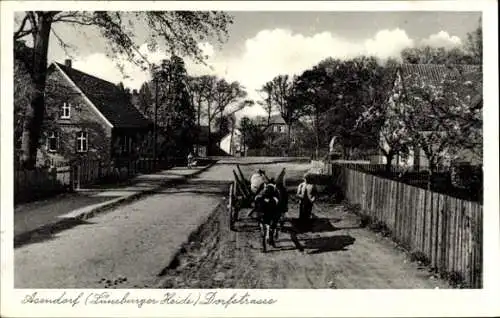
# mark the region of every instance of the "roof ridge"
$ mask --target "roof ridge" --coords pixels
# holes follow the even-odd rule
[[[87,73],[75,68],[71,67],[70,70],[78,72],[90,77],[91,77],[100,81],[102,81],[112,85],[118,88],[118,85],[114,83],[103,79],[94,75]],[[66,70],[64,69],[68,68],[67,66],[58,62],[53,62],[59,65],[57,66],[62,66],[62,70],[66,72]]]
[[[458,66],[475,67],[479,68],[480,66],[481,65],[474,64],[470,64],[450,63],[407,63],[401,63],[400,66],[428,66],[441,67]]]

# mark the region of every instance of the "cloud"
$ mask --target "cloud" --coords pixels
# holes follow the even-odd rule
[[[438,33],[430,35],[428,38],[421,40],[421,44],[426,46],[437,47],[444,47],[448,49],[460,46],[462,45],[462,42],[460,38],[456,36],[450,36],[449,32],[443,31],[438,32]]]
[[[366,39],[353,40],[340,37],[329,32],[322,32],[308,36],[288,30],[279,28],[270,30],[262,30],[244,42],[242,53],[236,56],[228,54],[221,56],[210,43],[200,43],[199,47],[207,58],[206,62],[209,66],[195,63],[190,59],[185,60],[188,73],[192,75],[212,74],[225,78],[229,81],[239,81],[247,90],[249,98],[259,100],[260,96],[257,90],[265,83],[279,74],[297,75],[328,57],[343,59],[351,58],[361,55],[372,55],[382,59],[393,57],[398,58],[403,49],[417,45],[425,44],[434,46],[438,45],[450,47],[462,44],[460,39],[444,31],[431,35],[427,38],[419,41],[410,38],[406,31],[398,28],[381,30],[375,33],[373,37]],[[121,77],[118,70],[114,68],[115,64],[103,54],[97,53],[86,57],[74,65],[81,65],[83,70],[114,82],[119,82]],[[142,83],[148,79],[149,75],[138,67],[125,63],[125,73],[130,76],[123,81],[126,87],[139,88]],[[168,56],[160,50],[152,52],[145,44],[139,48],[142,54],[146,55],[151,62],[157,63]],[[263,109],[257,105],[243,109],[238,117],[245,115],[251,116],[264,114]]]

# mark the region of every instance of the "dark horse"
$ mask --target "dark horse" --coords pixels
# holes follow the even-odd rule
[[[262,189],[255,198],[255,209],[257,213],[262,236],[262,241],[263,251],[267,252],[267,244],[275,247],[275,241],[278,237],[278,223],[282,228],[284,222],[283,218],[288,209],[288,195],[285,187],[281,184],[277,184],[271,179],[270,182],[266,183]]]

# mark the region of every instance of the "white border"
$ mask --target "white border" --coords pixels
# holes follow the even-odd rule
[[[479,1],[397,1],[289,2],[135,2],[68,2],[64,1],[24,2],[1,1],[2,41],[1,62],[1,142],[2,146],[1,169],[1,206],[2,210],[1,255],[1,316],[79,317],[112,316],[193,316],[227,316],[231,317],[260,316],[302,317],[309,316],[495,316],[500,314],[500,256],[499,237],[498,130],[498,6],[495,0]],[[92,306],[72,308],[68,306],[34,305],[20,305],[20,300],[29,290],[13,289],[13,231],[12,148],[12,104],[13,76],[12,57],[13,11],[34,8],[38,10],[53,10],[54,6],[62,10],[140,10],[152,8],[157,10],[178,9],[213,9],[233,11],[283,11],[318,11],[322,10],[339,11],[483,11],[484,61],[484,143],[485,147],[484,166],[485,171],[484,246],[484,288],[480,290],[254,290],[248,292],[254,297],[272,297],[278,299],[278,304],[266,306],[230,306],[226,308],[218,306],[146,306],[140,309],[135,306]],[[162,297],[163,290],[130,290],[136,296]],[[62,290],[37,290],[45,295],[59,295]],[[235,290],[219,290],[219,296],[229,297]],[[64,290],[68,293],[76,295],[81,292],[88,293],[96,290]],[[196,294],[199,290],[177,290],[177,293],[187,294],[192,293]],[[111,291],[116,297],[126,290]]]

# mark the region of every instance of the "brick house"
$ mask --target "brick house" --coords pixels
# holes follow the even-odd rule
[[[39,152],[38,161],[69,161],[77,159],[96,159],[106,163],[112,160],[136,158],[147,151],[152,124],[132,105],[129,94],[117,85],[75,69],[71,66],[71,60],[66,60],[65,64],[53,63],[48,68],[46,99],[46,113],[48,125],[44,129],[44,142]]]

